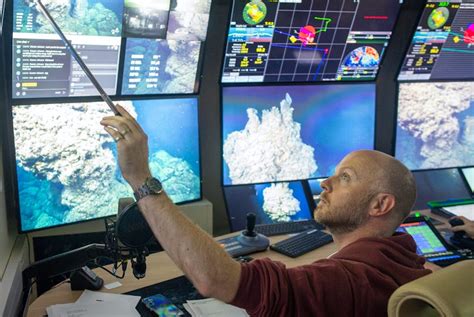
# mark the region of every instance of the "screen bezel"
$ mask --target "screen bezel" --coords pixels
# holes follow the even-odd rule
[[[249,187],[253,187],[257,185],[268,185],[282,183],[286,183],[299,182],[302,187],[304,195],[304,199],[308,208],[310,212],[311,218],[309,219],[314,219],[314,210],[311,203],[308,199],[307,192],[305,187],[304,180],[298,180],[294,181],[273,182],[255,183],[250,184],[228,185],[223,186],[224,197],[224,201],[228,222],[229,227],[231,232],[237,231],[234,227],[231,218],[231,214],[227,197],[231,194],[227,190],[228,188]]]
[[[243,184],[228,184],[224,183],[224,178],[225,162],[223,158],[223,151],[224,137],[223,133],[224,121],[224,117],[223,113],[224,105],[223,98],[224,100],[224,90],[242,87],[244,85],[236,86],[224,86],[220,85],[220,122],[221,130],[220,128],[221,137],[220,144],[221,150],[220,154],[221,166],[221,181],[220,179],[221,186],[232,186],[249,185],[265,183],[273,183],[271,182],[262,182]],[[368,85],[373,86],[374,98],[373,103],[374,111],[373,134],[372,146],[371,149],[376,150],[376,135],[377,119],[378,109],[376,99],[377,101],[377,86],[375,82],[354,82],[349,86],[364,85]],[[339,85],[343,86],[347,84],[344,83],[336,82],[318,82],[316,85],[315,82],[307,82],[296,85],[289,83],[277,83],[279,84],[268,83],[260,85],[256,85],[248,86],[249,88],[256,87],[260,88],[263,87],[278,87],[287,86],[289,87],[294,86],[311,86],[334,85]],[[278,180],[273,182],[285,182],[300,181],[305,179],[293,179],[289,180]],[[326,178],[333,175],[319,175],[321,176],[313,177],[308,179],[321,178]]]
[[[378,67],[377,72],[374,78],[370,79],[356,80],[344,80],[336,81],[338,80],[316,81],[295,81],[259,82],[237,83],[239,82],[231,83],[226,83],[222,82],[224,70],[226,55],[229,31],[230,31],[230,25],[234,9],[235,1],[238,0],[233,0],[228,13],[227,23],[223,45],[224,49],[222,56],[221,63],[221,67],[218,80],[221,87],[247,86],[262,85],[294,84],[299,85],[307,84],[340,83],[352,84],[357,83],[367,83],[376,82],[379,76],[381,67],[382,67],[385,61],[386,51],[389,47],[392,41],[393,33],[398,22],[399,22],[402,10],[404,0],[400,0],[400,3],[398,11],[394,21],[393,27],[391,31],[390,39],[388,39],[387,46],[385,46],[380,59]]]
[[[395,158],[403,163],[400,158],[397,157],[396,149],[398,136],[397,132],[398,128],[399,99],[400,91],[400,85],[413,83],[416,84],[424,84],[449,83],[466,82],[468,83],[472,81],[460,80],[452,80],[440,81],[404,81],[403,82],[397,81],[396,88],[396,96],[395,100],[396,104],[395,111],[395,121],[393,135],[392,153]],[[455,166],[444,166],[439,168],[413,169],[409,169],[413,172],[418,171],[425,171],[434,170],[460,168],[469,167],[473,165],[468,164],[467,165]]]
[[[17,220],[17,229],[20,234],[46,230],[50,229],[99,220],[116,217],[116,214],[88,219],[72,222],[64,223],[52,226],[38,228],[25,230],[22,228],[19,191],[16,161],[16,154],[13,130],[13,126],[12,107],[8,107],[8,116],[5,116],[4,122],[8,129],[6,137],[8,141],[8,145],[4,147],[5,157],[8,164],[8,168],[5,167],[7,177],[13,181],[9,182],[5,182],[5,184],[11,194],[11,202],[10,207],[14,210]],[[202,164],[201,139],[201,133],[198,133],[199,178],[199,196],[195,199],[187,200],[175,204],[177,205],[182,205],[202,200],[203,195]],[[199,96],[194,95],[192,96],[174,96],[170,98],[165,98],[149,97],[135,98],[131,101],[149,100],[184,99],[194,99],[196,102],[196,110],[198,118],[197,125],[198,132],[200,131],[199,112],[200,105]],[[72,103],[81,101],[70,101]],[[114,102],[117,98],[113,98]],[[46,104],[45,102],[38,104]],[[119,98],[123,100],[124,98]]]
[[[60,101],[62,103],[87,102],[102,101],[99,95],[91,96],[46,97],[20,98],[13,98],[12,76],[13,66],[13,43],[14,1],[6,1],[4,8],[4,13],[5,37],[6,48],[4,53],[6,66],[4,70],[6,73],[8,94],[12,105],[24,105],[33,104],[52,103]],[[111,100],[121,99],[150,98],[154,99],[157,98],[164,99],[185,96],[191,97],[200,93],[204,60],[204,52],[208,39],[211,16],[211,12],[213,8],[214,2],[211,2],[205,40],[201,42],[199,57],[197,65],[196,76],[194,80],[194,91],[189,93],[141,94],[134,95],[122,94],[123,73],[124,67],[127,37],[123,37],[121,33],[121,45],[118,58],[117,69],[117,85],[115,94],[110,94]]]

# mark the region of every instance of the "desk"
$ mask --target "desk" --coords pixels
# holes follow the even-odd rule
[[[124,293],[148,286],[183,275],[183,273],[171,260],[165,252],[158,252],[147,257],[147,269],[145,278],[138,280],[133,276],[131,266],[129,264],[124,279],[118,279],[106,272],[100,269],[95,269],[94,272],[104,279],[104,284],[108,284],[113,282],[118,281],[123,285],[110,291],[104,288],[101,291],[112,293]],[[46,315],[46,307],[56,304],[69,303],[75,302],[83,292],[81,291],[71,291],[69,283],[64,283],[46,292],[33,301],[28,308],[28,317],[36,317]],[[256,253],[251,255],[254,259],[268,257],[274,260],[283,262],[289,267],[293,267],[314,262],[314,261],[325,258],[337,251],[335,242],[324,246],[295,259],[283,255],[270,250],[264,252]],[[272,244],[287,238],[289,236],[285,235],[284,236],[270,237],[270,243]],[[237,233],[232,233],[215,239],[220,239],[235,236]]]
[[[128,267],[124,279],[117,279],[101,269],[94,270],[100,277],[104,279],[104,284],[108,284],[113,282],[118,281],[123,285],[110,291],[104,288],[101,291],[112,293],[124,293],[148,286],[183,275],[183,273],[171,260],[165,252],[158,252],[147,257],[147,269],[145,278],[138,280],[133,276],[131,266]],[[46,307],[56,304],[69,303],[75,302],[83,291],[71,291],[69,283],[64,283],[48,291],[37,298],[32,303],[28,308],[28,317],[36,317],[46,315]],[[288,267],[293,267],[311,263],[317,260],[326,258],[337,251],[336,243],[331,243],[297,258],[290,258],[270,250],[250,255],[255,259],[267,257],[283,263]],[[284,236],[270,237],[270,243],[272,244],[287,238],[289,236],[285,235]],[[436,215],[432,215],[429,210],[422,211],[423,214],[437,219],[443,222],[447,220]],[[219,239],[235,236],[236,232],[216,238]]]

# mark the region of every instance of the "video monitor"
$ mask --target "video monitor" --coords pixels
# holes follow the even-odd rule
[[[396,135],[395,156],[405,164],[410,170],[430,169],[469,166],[474,165],[474,82],[431,82],[427,83],[399,83],[397,131]]]
[[[19,0],[14,0],[12,60],[12,92],[13,98],[43,98],[98,95],[97,91],[55,32],[49,23],[38,10],[33,1]],[[91,1],[67,1],[50,1],[44,2],[46,7],[107,93],[111,95],[116,95],[121,43],[123,5],[122,1],[97,0]]]
[[[464,177],[469,186],[471,193],[474,194],[474,167],[471,167],[467,168],[463,168],[462,171]]]
[[[344,156],[355,150],[374,149],[375,108],[375,84],[357,84],[351,85],[333,84],[331,85],[315,85],[243,87],[224,87],[222,92],[223,104],[222,108],[223,122],[223,184],[229,185],[298,180],[332,175],[336,166]]]
[[[417,254],[424,256],[434,253],[447,252],[448,250],[442,240],[441,236],[437,235],[430,225],[424,221],[420,221],[416,222],[410,222],[401,224],[399,228],[395,231],[410,234],[413,238],[417,246]]]
[[[433,201],[455,199],[462,199],[469,198],[470,194],[457,168],[445,169],[421,171],[417,171],[413,172],[416,182],[417,196],[414,208],[414,210],[421,210],[429,208],[427,204],[429,201]]]
[[[411,81],[434,80],[467,80],[474,79],[474,2],[470,0],[455,0],[451,1],[429,0],[426,4],[409,49],[402,65],[398,79],[402,81],[407,80]]]
[[[20,228],[23,232],[108,216],[116,215],[119,197],[133,197],[131,189],[122,177],[117,162],[116,144],[99,123],[104,116],[109,116],[111,112],[104,103],[42,104],[13,106],[13,120],[19,205]],[[165,191],[176,204],[201,199],[198,117],[197,97],[183,99],[164,99],[119,101],[135,117],[148,135],[150,168],[153,175],[162,181]]]
[[[319,202],[321,193],[323,192],[323,188],[321,187],[321,183],[328,178],[318,178],[316,179],[309,179],[305,181],[308,183],[308,184],[311,195],[312,198],[315,206],[317,206],[318,202]]]
[[[120,96],[160,94],[192,94],[198,91],[199,74],[203,43],[206,37],[211,4],[211,0],[188,1],[184,0],[98,0],[90,1],[65,0],[61,1],[43,1],[46,7],[79,54],[108,94]],[[12,56],[12,94],[15,99],[30,99],[64,97],[97,96],[97,91],[56,34],[50,24],[37,9],[34,1],[14,0],[14,6]]]
[[[301,182],[297,181],[286,183],[271,183],[251,185],[231,186],[224,187],[224,190],[231,231],[243,230],[246,226],[246,215],[251,212],[256,214],[256,224],[269,224],[283,222],[313,219],[312,210],[308,202]]]
[[[334,1],[330,0],[313,1],[291,0],[268,1],[264,0],[252,0],[248,1],[234,1],[228,33],[222,77],[222,83],[261,82],[300,82],[350,80],[372,80],[376,77],[380,63],[391,36],[401,4],[399,0]]]
[[[198,73],[203,44],[206,37],[211,0],[201,0],[192,2],[179,0],[154,1],[156,0],[125,0],[124,36],[127,37],[125,51],[122,95],[173,94],[191,94],[198,91]]]

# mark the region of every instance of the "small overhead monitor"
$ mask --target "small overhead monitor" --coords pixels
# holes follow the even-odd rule
[[[414,208],[414,210],[421,210],[429,208],[427,204],[430,201],[440,201],[452,199],[463,199],[468,198],[472,195],[468,190],[457,168],[451,169],[444,169],[420,171],[413,172],[415,178],[417,191],[417,196]]]
[[[455,0],[451,1],[429,0],[426,4],[408,50],[400,71],[398,79],[402,81],[447,80],[474,80],[474,4],[472,0]]]
[[[474,194],[474,167],[467,167],[469,168],[465,168],[461,169],[463,175],[469,187],[472,194]]]
[[[104,103],[84,103],[43,104],[12,106],[16,162],[17,189],[19,204],[20,231],[24,232],[104,217],[117,214],[118,198],[133,197],[131,188],[122,177],[117,162],[117,151],[115,143],[99,123],[102,118],[110,115],[110,111]],[[123,106],[135,117],[148,135],[150,168],[153,175],[162,181],[164,189],[176,204],[201,199],[200,163],[197,98],[187,98],[138,100],[118,102]]]
[[[222,77],[222,83],[291,82],[333,81],[340,80],[375,80],[380,63],[391,36],[401,4],[400,0],[388,0],[340,1],[324,0],[316,1],[286,0],[274,1],[253,0],[249,1],[234,1],[228,31]]]
[[[65,46],[50,24],[37,9],[34,1],[14,0],[13,5],[12,83],[12,98],[48,98],[98,95],[97,91]],[[94,1],[88,2],[70,0],[59,3],[50,1],[45,4],[50,13],[107,93],[114,96],[117,91],[119,60],[122,40],[121,36],[122,30],[123,1]]]
[[[224,87],[222,112],[223,120],[223,184],[228,185],[297,180],[329,176],[333,174],[336,166],[344,156],[355,150],[374,149],[375,110],[375,84],[356,84],[352,85],[332,84],[330,85],[317,85],[242,87]]]
[[[410,170],[431,169],[468,166],[474,165],[474,82],[424,82],[420,83],[399,83],[398,112],[395,151],[395,156],[405,164]]]
[[[308,201],[303,187],[300,181],[285,183],[270,183],[250,185],[232,186],[225,186],[224,190],[231,231],[243,230],[246,226],[246,216],[249,212],[256,214],[256,224],[269,224],[283,222],[312,219],[312,209]]]
[[[127,38],[124,54],[124,63],[122,81],[122,95],[177,94],[191,94],[198,92],[199,74],[203,47],[207,32],[211,0],[186,1],[174,0],[157,1],[153,0],[125,0],[124,29],[123,36]]]

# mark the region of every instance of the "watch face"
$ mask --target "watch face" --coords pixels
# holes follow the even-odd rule
[[[160,193],[162,190],[162,185],[160,181],[158,179],[154,178],[148,178],[146,182],[146,184],[150,191],[156,193]]]

